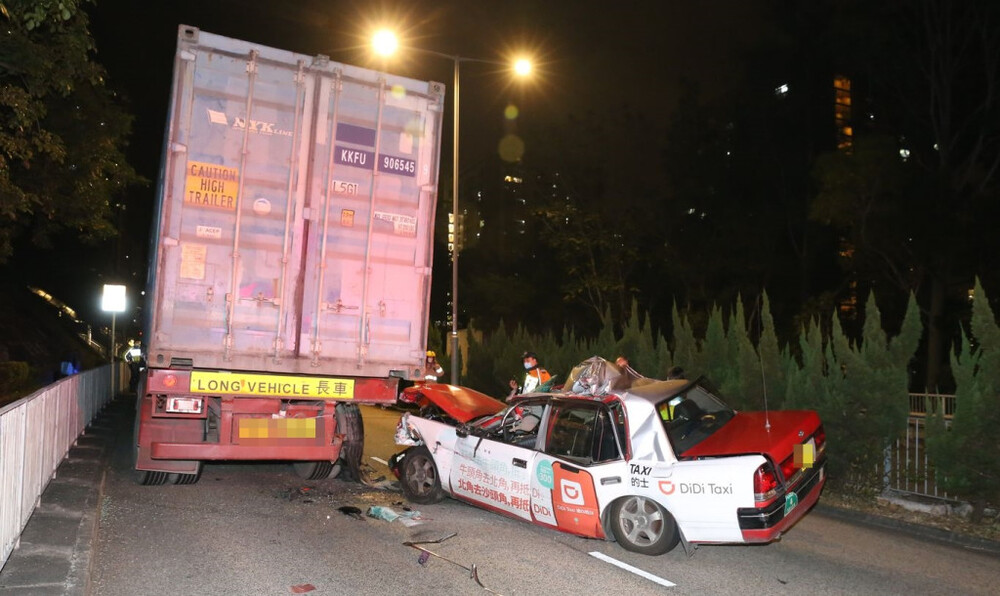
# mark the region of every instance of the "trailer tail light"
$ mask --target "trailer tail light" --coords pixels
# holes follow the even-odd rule
[[[755,471],[753,481],[755,501],[760,502],[768,501],[776,496],[779,485],[779,481],[775,471],[770,463],[763,464]]]
[[[203,410],[203,399],[194,397],[168,397],[166,401],[165,411],[169,413],[194,414],[200,414]]]
[[[172,388],[176,386],[177,382],[177,377],[172,374],[167,374],[162,380],[162,384],[164,388]]]

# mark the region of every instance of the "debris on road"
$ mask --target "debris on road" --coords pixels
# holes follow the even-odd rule
[[[360,508],[353,506],[342,506],[337,508],[340,512],[344,514],[355,518],[363,521],[362,511]]]
[[[477,565],[474,563],[467,567],[467,566],[425,548],[420,545],[431,544],[439,544],[457,535],[455,532],[436,540],[416,541],[404,541],[402,545],[412,547],[422,552],[418,559],[419,564],[426,567],[429,557],[434,557],[453,564],[469,572],[469,577],[475,581],[482,589],[491,594],[501,594],[486,587],[479,578]]]
[[[398,512],[391,507],[379,506],[371,506],[367,512],[367,516],[391,522],[398,520],[404,525],[410,527],[421,524],[426,519],[421,516],[420,511],[414,511],[407,508],[402,512]]]
[[[316,588],[314,585],[308,583],[302,584],[294,585],[290,587],[291,592],[297,594],[306,593],[315,590]]]

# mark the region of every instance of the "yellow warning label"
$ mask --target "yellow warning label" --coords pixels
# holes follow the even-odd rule
[[[238,185],[238,169],[209,163],[190,161],[187,166],[184,203],[191,205],[229,210],[235,210],[235,197]]]
[[[218,395],[249,395],[325,399],[354,399],[354,379],[305,377],[282,375],[269,375],[234,372],[216,372],[194,371],[191,374],[191,391],[195,393]]]

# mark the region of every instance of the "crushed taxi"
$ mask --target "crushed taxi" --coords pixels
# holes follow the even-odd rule
[[[409,447],[390,462],[408,499],[418,503],[436,502],[448,495],[481,507],[550,528],[585,537],[615,540],[628,550],[655,556],[669,551],[679,543],[770,543],[800,519],[817,501],[825,481],[825,433],[817,413],[809,411],[736,412],[727,406],[703,380],[656,380],[637,377],[596,356],[575,367],[562,392],[515,396],[508,405],[470,389],[435,383],[413,385],[404,392],[403,399],[421,406],[419,413],[404,413],[397,428],[396,443]]]

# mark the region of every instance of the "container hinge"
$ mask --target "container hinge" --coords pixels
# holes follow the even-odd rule
[[[185,50],[179,53],[178,56],[181,60],[188,61],[193,61],[196,59],[196,55],[193,51]]]
[[[187,153],[187,147],[185,144],[177,143],[171,143],[171,151],[175,153]]]
[[[242,297],[238,299],[242,302],[246,302],[247,301],[256,303],[257,307],[259,307],[266,303],[277,305],[278,301],[275,299],[265,298],[262,292],[258,292],[255,296],[244,298]]]
[[[311,362],[311,366],[315,367],[319,367],[319,357],[321,353],[322,349],[322,343],[318,340],[314,340],[311,344],[311,352],[313,357]]]
[[[339,297],[336,302],[332,303],[323,302],[323,310],[334,311],[332,312],[340,313],[345,310],[358,310],[360,306],[352,305],[345,305]]]
[[[224,342],[224,354],[223,359],[226,361],[231,361],[232,359],[233,336],[231,333],[225,335]]]
[[[257,50],[251,50],[249,54],[249,58],[246,67],[246,72],[249,74],[257,74],[257,58],[259,54]]]

